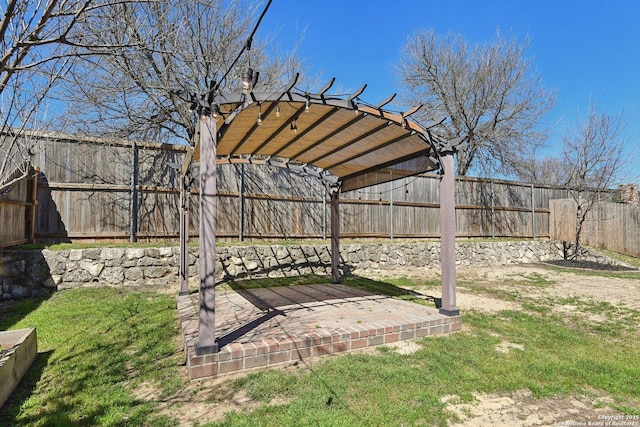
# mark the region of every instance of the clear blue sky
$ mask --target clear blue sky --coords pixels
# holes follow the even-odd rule
[[[321,75],[322,82],[336,76],[336,85],[348,92],[368,83],[368,88],[361,97],[375,104],[398,90],[392,67],[399,63],[401,50],[414,30],[431,28],[443,35],[450,31],[461,34],[471,43],[493,40],[498,28],[504,36],[530,37],[531,43],[527,53],[547,87],[557,89],[557,103],[547,120],[553,125],[550,146],[558,145],[559,135],[576,119],[578,108],[583,112],[590,97],[599,101],[599,111],[615,114],[624,111],[627,119],[626,135],[632,146],[640,141],[640,0],[595,0],[571,1],[532,0],[528,1],[506,0],[392,1],[370,0],[274,0],[259,30],[258,37],[275,34],[275,43],[286,49],[300,41],[299,55],[311,73]]]

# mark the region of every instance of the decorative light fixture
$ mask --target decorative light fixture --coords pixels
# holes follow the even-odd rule
[[[247,67],[244,72],[242,76],[242,92],[243,94],[247,94],[252,91],[253,77],[253,70],[251,67]]]
[[[291,121],[290,125],[290,129],[295,133],[297,133],[297,124],[296,119],[295,119]]]
[[[276,117],[278,117],[279,119],[280,115],[280,108],[278,104],[276,107]]]
[[[217,104],[213,104],[211,107],[211,110],[213,118],[218,118],[220,110],[219,111],[219,107]]]
[[[259,104],[259,108],[260,108],[258,115],[257,121],[257,125],[260,126],[263,122],[263,120],[261,108],[261,104]]]
[[[310,107],[310,102],[309,98],[307,98],[305,108],[305,112],[307,112],[308,114]]]

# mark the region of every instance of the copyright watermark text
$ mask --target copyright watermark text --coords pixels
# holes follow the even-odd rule
[[[640,415],[599,415],[596,419],[588,421],[564,421],[554,422],[554,427],[640,427]]]

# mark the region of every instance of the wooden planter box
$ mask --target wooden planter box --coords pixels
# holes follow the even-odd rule
[[[34,361],[37,354],[37,342],[36,327],[32,328],[0,332],[0,344],[2,347],[0,354],[0,409],[8,399]]]

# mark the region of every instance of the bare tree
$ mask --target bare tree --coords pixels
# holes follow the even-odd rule
[[[21,131],[28,127],[42,126],[43,119],[38,113],[47,94],[69,67],[69,54],[73,49],[72,45],[66,42],[69,34],[79,17],[89,5],[91,1],[65,1],[51,0],[44,2],[9,0],[1,2],[0,34],[3,40],[0,49],[0,189],[8,187],[14,182],[21,179],[28,173],[29,159],[33,146],[29,138],[21,137]]]
[[[8,0],[3,3],[3,17],[0,23],[0,33],[3,39],[2,50],[2,56],[0,60],[0,94],[4,91],[12,77],[17,73],[27,70],[31,70],[58,59],[68,57],[70,52],[61,47],[65,46],[70,47],[78,45],[71,34],[73,28],[85,13],[92,8],[93,0],[49,0],[45,2],[40,1]]]
[[[603,193],[615,184],[624,168],[633,159],[625,151],[626,140],[622,135],[625,122],[622,114],[614,115],[598,112],[596,101],[589,101],[585,116],[579,116],[579,120],[574,128],[570,128],[562,139],[563,143],[562,152],[563,166],[567,172],[567,185],[571,187],[571,197],[576,201],[576,223],[575,244],[572,256],[576,256],[579,252],[581,245],[581,236],[582,228],[587,216],[596,202],[600,201]]]
[[[46,115],[46,98],[47,94],[66,69],[68,64],[68,60],[59,60],[54,62],[60,66],[55,70],[51,70],[48,75],[42,68],[36,72],[29,70],[22,71],[13,75],[6,83],[1,95],[0,110],[0,190],[24,178],[30,172],[30,160],[37,147],[37,141],[32,135],[23,131],[27,129],[38,129],[44,133],[49,125]]]
[[[78,129],[96,135],[164,141],[190,140],[195,131],[193,117],[184,98],[189,93],[200,94],[208,90],[213,81],[223,89],[235,89],[240,83],[241,70],[248,65],[260,70],[262,87],[272,87],[296,65],[295,57],[272,54],[268,59],[265,44],[255,43],[248,39],[263,4],[255,5],[239,0],[216,2],[200,0],[158,0],[128,4],[115,4],[102,10],[101,15],[83,23],[83,31],[86,41],[97,48],[93,50],[96,56],[88,57],[74,69],[68,95],[80,121],[77,125]],[[235,59],[243,47],[251,47],[240,61],[231,69]],[[220,81],[229,69],[228,79]]]
[[[0,50],[0,188],[8,186],[28,173],[30,157],[35,146],[34,139],[24,134],[23,130],[46,130],[54,116],[46,113],[50,93],[68,72],[74,59],[83,55],[91,55],[81,33],[75,31],[79,23],[97,15],[107,1],[112,5],[115,1],[126,2],[130,0],[2,0],[0,7],[2,18],[0,22],[0,32],[2,39]]]
[[[514,174],[520,181],[525,182],[539,184],[566,186],[569,179],[568,174],[569,172],[565,166],[562,158],[553,156],[540,154],[537,149],[519,159],[516,159],[513,166]]]
[[[466,140],[457,151],[457,174],[466,175],[473,168],[485,173],[498,172],[509,174],[514,163],[541,145],[545,135],[539,124],[539,120],[553,105],[554,93],[544,88],[540,78],[534,73],[531,60],[524,56],[530,41],[519,42],[517,38],[505,39],[499,33],[493,42],[483,45],[470,46],[461,35],[450,34],[440,38],[432,31],[417,31],[407,42],[397,73],[401,84],[406,90],[405,100],[413,104],[425,104],[427,113],[447,117],[442,135],[446,140],[465,135]]]

